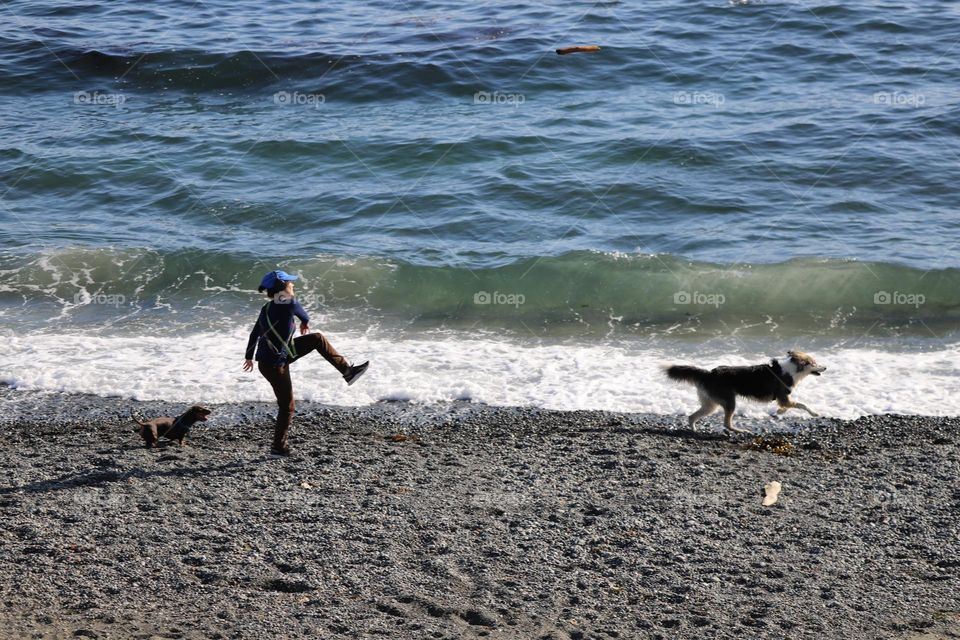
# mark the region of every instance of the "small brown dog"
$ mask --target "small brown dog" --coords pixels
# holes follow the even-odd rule
[[[177,418],[169,417],[159,417],[142,423],[134,417],[133,421],[139,426],[138,431],[144,441],[147,448],[155,447],[160,437],[178,441],[179,445],[183,446],[184,440],[193,424],[199,421],[206,421],[211,411],[198,405],[194,405]]]

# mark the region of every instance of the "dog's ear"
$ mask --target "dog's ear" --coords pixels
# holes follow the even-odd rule
[[[811,359],[808,355],[804,353],[797,350],[791,350],[786,353],[798,368],[810,363]]]

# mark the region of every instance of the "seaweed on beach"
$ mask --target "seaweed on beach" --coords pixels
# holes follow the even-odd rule
[[[791,456],[795,454],[795,448],[793,444],[783,436],[758,436],[745,446],[752,451],[762,451],[784,456]]]

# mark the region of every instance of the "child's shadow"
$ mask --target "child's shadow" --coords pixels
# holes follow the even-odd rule
[[[80,487],[100,487],[134,478],[145,480],[172,477],[190,478],[204,476],[228,476],[239,469],[256,462],[265,462],[267,458],[259,457],[249,461],[235,461],[218,465],[209,465],[193,467],[179,467],[170,469],[146,470],[139,467],[123,471],[113,470],[104,470],[66,474],[57,478],[39,481],[27,484],[0,488],[0,495],[8,495],[20,493],[40,494]]]

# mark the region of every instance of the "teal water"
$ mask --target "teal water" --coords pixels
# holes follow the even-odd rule
[[[325,256],[286,259],[286,268],[301,275],[296,293],[307,307],[324,311],[326,327],[369,326],[411,332],[445,329],[504,331],[515,336],[550,338],[575,337],[603,342],[621,338],[684,337],[694,340],[721,337],[735,331],[740,338],[777,335],[810,341],[824,336],[843,341],[869,333],[875,339],[955,338],[960,317],[960,269],[929,270],[880,262],[802,258],[775,264],[734,264],[701,262],[669,256],[577,252],[556,256],[530,258],[498,267],[420,265],[392,259]],[[110,325],[112,332],[145,333],[174,336],[185,330],[212,329],[225,323],[245,324],[263,297],[254,290],[264,268],[256,254],[238,256],[194,249],[171,252],[138,250],[78,249],[43,254],[25,265],[19,257],[0,259],[8,284],[0,293],[0,322],[17,323],[28,300],[31,314],[51,320],[35,328],[52,332]]]

